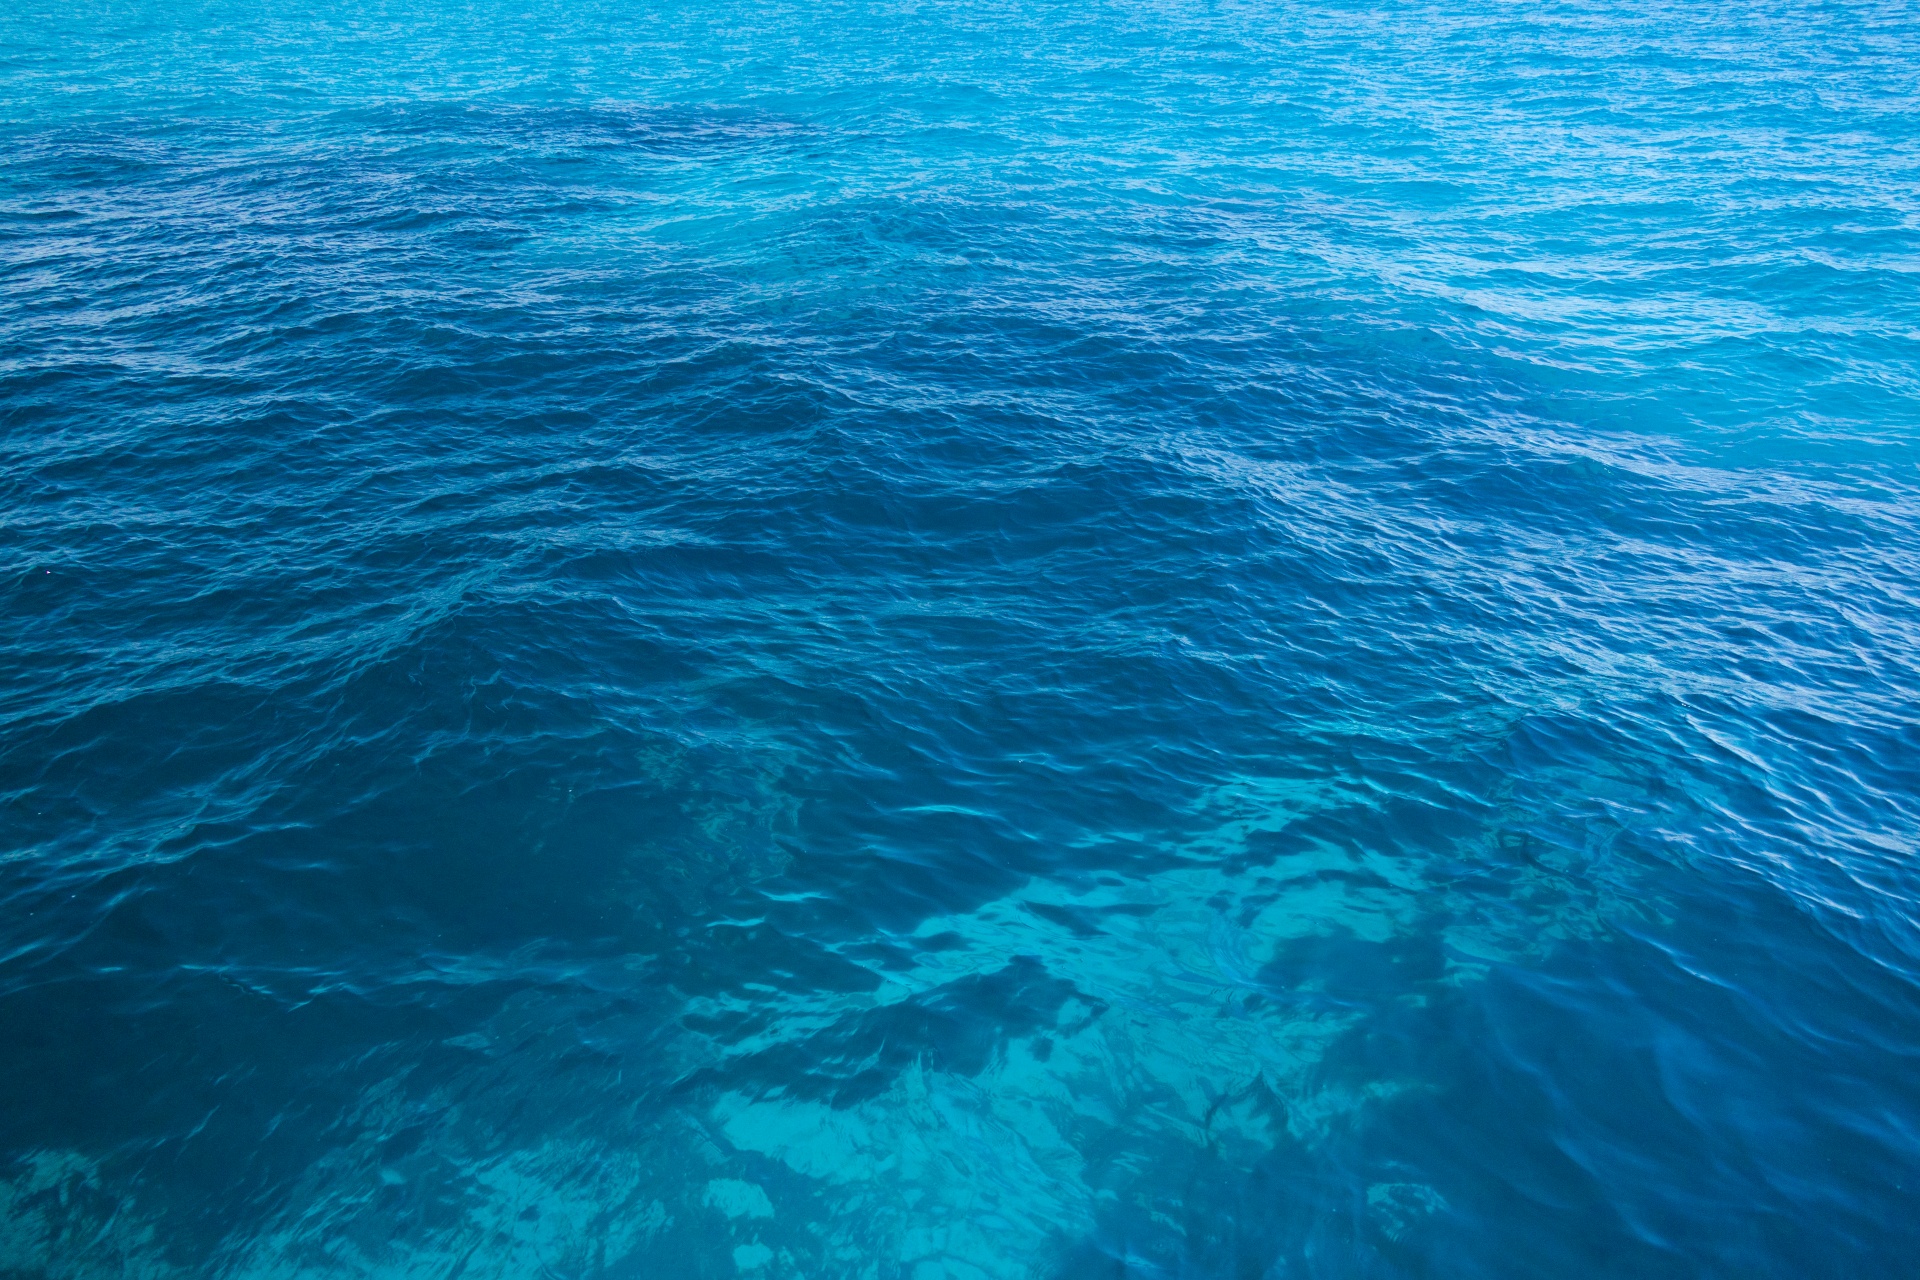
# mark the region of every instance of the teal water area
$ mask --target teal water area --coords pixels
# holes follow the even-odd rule
[[[1900,1276],[1920,1257],[1920,15],[1904,3],[840,3],[15,4],[0,15],[0,1266],[6,1280],[681,1278],[940,1280]]]

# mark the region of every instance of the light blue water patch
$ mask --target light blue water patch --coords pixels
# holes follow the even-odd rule
[[[1920,1026],[1920,451],[1920,24],[1903,5],[964,3],[448,5],[39,5],[0,14],[0,1098],[0,1272],[36,1280],[741,1276],[911,1280],[1143,1277],[1869,1276],[1902,1274],[1916,1248]]]

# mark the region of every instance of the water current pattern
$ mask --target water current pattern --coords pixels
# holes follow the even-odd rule
[[[881,0],[11,2],[0,18],[0,1269],[5,1280],[920,1280],[1897,1277],[1920,1260],[1920,11],[1908,3]]]

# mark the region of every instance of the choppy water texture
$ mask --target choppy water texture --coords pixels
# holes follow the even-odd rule
[[[1911,1274],[1920,1218],[1920,18],[1909,4],[901,3],[216,5],[20,1],[0,16],[0,805],[0,1275],[38,1279],[700,1277],[1016,1280],[1027,1277],[1860,1277]]]

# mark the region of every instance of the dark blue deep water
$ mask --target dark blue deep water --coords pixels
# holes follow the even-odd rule
[[[0,16],[0,1276],[10,1280],[680,1280],[1895,1277],[1920,1269],[1920,10],[1906,2],[1091,0],[501,0],[275,4],[14,0]]]

